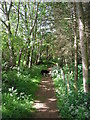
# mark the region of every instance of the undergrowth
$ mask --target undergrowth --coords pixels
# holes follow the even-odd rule
[[[6,72],[7,71],[3,71],[2,74],[2,102],[3,100],[2,105],[2,114],[3,120],[7,120],[11,118],[14,120],[14,118],[28,118],[32,117],[33,113],[33,111],[35,111],[35,109],[33,107],[33,105],[35,97],[35,92],[36,92],[42,76],[41,77],[40,71],[46,67],[44,66],[33,66],[32,69],[22,68],[13,68],[12,72],[11,70],[10,70]]]
[[[58,106],[60,113],[61,118],[71,119],[80,120],[78,119],[82,120],[89,119],[90,117],[90,93],[86,94],[85,92],[84,94],[83,87],[83,83],[82,72],[82,68],[80,64],[78,67],[78,74],[77,89],[79,90],[75,91],[74,84],[74,69],[70,69],[70,67],[66,66],[62,69],[61,69],[58,67],[53,67],[51,75],[52,75],[56,91],[56,93],[58,101]],[[69,91],[67,88],[67,76],[68,74],[69,84]],[[71,68],[73,68],[72,66]]]

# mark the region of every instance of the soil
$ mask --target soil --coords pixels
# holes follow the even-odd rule
[[[50,78],[52,77],[47,76],[49,77],[44,77],[42,80],[41,84],[39,86],[38,90],[36,94],[36,98],[38,99],[35,100],[34,107],[36,108],[36,112],[34,118],[59,118],[59,111],[57,107],[57,101],[55,93],[55,91],[52,79]]]

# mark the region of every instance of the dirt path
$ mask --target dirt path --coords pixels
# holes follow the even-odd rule
[[[35,118],[59,118],[59,114],[56,103],[56,99],[54,87],[53,82],[50,77],[47,77],[43,78],[38,90],[36,96],[37,96],[37,100],[35,100],[35,102],[34,107],[35,107],[37,111],[35,115]]]

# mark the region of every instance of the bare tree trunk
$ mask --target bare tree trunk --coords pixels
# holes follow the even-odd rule
[[[84,92],[88,92],[88,88],[89,88],[87,83],[88,81],[88,60],[87,45],[87,41],[85,33],[85,26],[84,19],[83,15],[84,17],[83,11],[83,7],[81,2],[77,3],[76,2],[78,17],[78,22],[79,28],[80,42],[81,49],[82,61],[83,76],[83,82]]]
[[[19,18],[20,10],[20,2],[19,0],[18,7],[18,20],[15,33],[15,37],[17,34],[17,33],[19,25],[19,21],[20,17]]]
[[[88,64],[90,67],[90,2],[88,3],[87,4],[87,10],[88,14],[87,12],[88,16],[87,15],[88,19],[87,17],[88,26],[88,56],[89,54],[88,59]]]
[[[27,57],[26,65],[29,66],[30,56],[30,50],[28,50]]]
[[[36,8],[35,19],[33,25],[29,33],[29,36],[31,36],[32,33],[33,39],[36,39],[36,31],[37,31],[38,6],[39,7],[39,3],[37,3],[37,9]],[[30,68],[32,66],[32,59],[33,59],[33,49],[34,49],[34,45],[33,44],[31,49],[31,61],[30,61],[30,49],[28,50],[28,55],[27,55],[27,62],[26,62],[27,66],[29,66],[29,62],[30,62]],[[30,46],[30,38],[28,38],[28,46]],[[27,14],[25,13],[25,19],[26,19],[26,23],[27,23]],[[34,31],[34,29],[36,30]],[[26,24],[27,25],[27,24]],[[28,27],[28,26],[27,26]],[[28,29],[28,28],[27,29]],[[35,32],[35,33],[34,33]]]
[[[32,45],[31,56],[30,67],[31,68],[33,64],[33,53],[34,47]]]
[[[22,55],[22,53],[24,49],[23,47],[22,49],[20,49],[19,55],[18,66],[19,68],[20,64],[20,62]]]
[[[89,70],[88,68],[89,78],[89,82],[90,80],[90,2],[85,4],[87,5],[86,6],[87,18],[86,20],[88,21],[86,22],[88,27],[88,34],[87,32],[88,36],[88,64]],[[90,81],[89,83],[89,92],[90,90]]]
[[[74,43],[75,57],[75,76],[74,81],[75,79],[75,83],[74,87],[75,85],[75,89],[77,92],[77,87],[78,73],[78,48],[77,35],[77,27],[76,14],[76,3],[74,1],[73,6],[74,10],[73,11],[73,16],[74,24],[73,28],[74,34]]]

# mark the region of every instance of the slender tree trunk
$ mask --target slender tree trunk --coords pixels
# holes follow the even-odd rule
[[[30,56],[30,50],[28,50],[27,57],[26,65],[29,66]]]
[[[84,17],[82,3],[80,2],[78,3],[76,3],[78,16],[78,22],[79,28],[80,42],[81,49],[82,61],[83,76],[83,80],[84,92],[88,92],[88,88],[89,88],[87,83],[88,81],[88,61],[87,46],[87,41],[85,33],[85,26],[84,19],[83,15]]]
[[[19,0],[18,7],[18,20],[15,33],[15,37],[17,34],[17,33],[19,25],[19,21],[20,17],[19,18],[20,10],[20,2]]]
[[[13,44],[11,40],[12,32],[11,31],[10,18],[10,13],[12,6],[13,2],[12,4],[12,0],[9,7],[9,10],[7,10],[7,3],[5,1],[5,8],[6,18],[8,22],[9,20],[8,25],[6,25],[6,26],[8,30],[9,35],[8,42],[8,47],[10,51],[10,56],[9,63],[10,61],[9,67],[12,67],[16,65],[15,59],[14,50]],[[3,23],[5,24],[7,23]]]
[[[75,79],[75,83],[74,87],[75,85],[75,89],[77,92],[77,87],[78,73],[78,48],[77,35],[77,27],[76,14],[76,3],[74,1],[73,6],[74,10],[73,11],[73,16],[74,24],[73,28],[74,34],[74,43],[75,57],[75,76],[74,81]]]
[[[36,36],[36,31],[37,31],[38,6],[39,7],[39,3],[37,3],[37,9],[36,9],[35,20],[34,20],[34,23],[29,33],[29,36],[31,36],[32,33],[33,39],[37,38],[35,36]],[[32,66],[32,60],[33,58],[32,57],[33,57],[33,48],[34,48],[34,45],[33,44],[31,49],[31,61],[30,61],[30,50],[28,50],[27,61],[26,64],[27,64],[27,66],[29,66],[29,62],[30,62],[30,68]],[[25,13],[25,19],[26,19],[26,23],[27,23],[27,14]],[[28,42],[29,43],[28,46],[30,46],[30,39],[28,38]],[[34,31],[35,28],[35,31]],[[26,24],[26,25],[28,25]],[[26,7],[25,7],[26,8]],[[27,26],[28,27],[28,26]],[[34,32],[35,32],[35,33]]]
[[[26,61],[27,57],[27,48],[24,48],[24,52],[23,59],[23,66],[27,66],[26,65],[27,59]]]
[[[22,57],[22,53],[24,49],[23,47],[22,49],[20,49],[19,55],[18,66],[19,68],[20,64],[21,58]]]
[[[30,67],[31,68],[33,64],[33,53],[34,47],[32,45],[31,56]]]
[[[41,39],[40,44],[39,48],[40,47],[39,50],[39,61],[43,60],[42,59],[42,50],[40,48],[42,48],[43,41]]]

